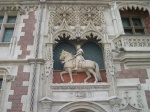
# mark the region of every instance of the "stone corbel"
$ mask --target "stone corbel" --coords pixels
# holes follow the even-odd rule
[[[115,98],[111,98],[109,101],[110,105],[111,106],[113,111],[111,112],[120,112],[119,109],[120,104],[119,106],[120,102],[121,104],[121,99],[116,97],[113,97]]]
[[[45,97],[41,99],[40,102],[42,106],[42,112],[50,112],[53,102],[51,98],[47,97]]]
[[[6,82],[10,82],[14,80],[14,76],[12,75],[6,75]]]

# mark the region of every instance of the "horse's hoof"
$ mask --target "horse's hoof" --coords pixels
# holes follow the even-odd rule
[[[85,84],[89,82],[84,82]]]
[[[94,83],[97,83],[99,81],[94,81]]]

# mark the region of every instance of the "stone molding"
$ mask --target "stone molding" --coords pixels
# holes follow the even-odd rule
[[[56,112],[69,112],[73,111],[77,109],[84,109],[95,112],[107,112],[107,109],[105,109],[102,107],[100,107],[102,106],[94,102],[90,102],[80,101],[73,101],[75,102],[71,102],[64,105]]]
[[[93,90],[109,90],[110,85],[107,83],[85,83],[87,84],[83,83],[77,83],[67,84],[61,83],[63,84],[50,84],[50,87],[52,90],[53,91],[66,90],[64,91],[69,90],[73,91],[80,90],[90,90],[88,89]]]

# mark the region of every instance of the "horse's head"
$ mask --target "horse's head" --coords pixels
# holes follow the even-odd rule
[[[63,50],[60,55],[60,60],[65,60],[66,56],[71,55],[70,53],[64,50]]]

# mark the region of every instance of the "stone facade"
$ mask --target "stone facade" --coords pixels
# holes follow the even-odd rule
[[[4,16],[2,24],[1,22],[0,40],[3,40],[6,28],[15,28],[10,42],[0,42],[0,81],[2,81],[2,85],[0,89],[0,112],[149,112],[150,110],[150,39],[149,35],[150,31],[149,19],[150,9],[150,4],[147,0],[139,1],[134,1],[130,0],[126,1],[122,0],[111,1],[107,0],[93,0],[95,1],[81,0],[76,1],[70,0],[63,1],[57,0],[17,0],[7,1],[0,0],[0,19]],[[58,50],[74,48],[78,45],[84,46],[88,42],[92,42],[92,45],[97,45],[96,49],[101,48],[102,55],[101,62],[104,62],[104,68],[99,70],[102,77],[102,82],[94,83],[94,77],[91,77],[87,82],[89,83],[82,83],[86,76],[85,72],[74,72],[73,75],[74,83],[68,83],[70,80],[68,72],[63,75],[65,82],[63,83],[60,78],[60,74],[63,70],[57,69],[57,65],[54,66],[56,60],[60,63],[54,52],[57,46],[62,42],[64,43]],[[140,29],[144,29],[145,34],[137,35],[136,32],[136,27],[132,22],[132,27],[135,34],[127,35],[124,29],[121,17],[123,16],[140,18],[143,26],[137,26],[137,31],[143,31]],[[7,23],[8,17],[17,17],[15,24]],[[89,53],[89,58],[92,57],[89,50],[85,53]],[[68,42],[71,47],[67,48]],[[100,56],[96,56],[93,58],[100,58]],[[93,50],[94,46],[90,49]]]

